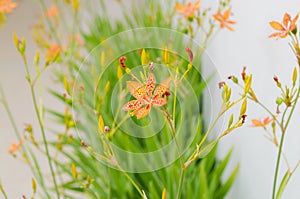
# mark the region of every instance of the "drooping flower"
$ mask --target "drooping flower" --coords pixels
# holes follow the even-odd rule
[[[13,154],[19,150],[23,143],[23,141],[20,141],[20,142],[16,144],[17,143],[12,143],[11,146],[11,148],[7,151],[11,154]]]
[[[165,80],[160,84],[155,89],[156,81],[155,77],[153,73],[149,73],[147,82],[144,84],[141,83],[136,81],[127,81],[127,86],[132,96],[136,98],[136,99],[130,101],[122,107],[122,110],[127,111],[132,111],[130,115],[136,115],[137,119],[140,119],[148,115],[150,111],[152,106],[154,106],[159,107],[165,105],[167,103],[167,99],[163,97],[171,95],[170,94],[169,87],[171,82],[171,78],[168,78]]]
[[[257,119],[252,119],[252,127],[263,127],[267,126],[271,121],[272,123],[272,119],[269,118],[271,117],[265,117],[265,118],[261,120]]]
[[[12,12],[14,8],[18,6],[18,3],[16,2],[11,2],[11,0],[0,0],[0,13],[10,13]]]
[[[230,25],[232,25],[236,24],[236,22],[231,20],[229,20],[229,18],[231,13],[230,9],[227,9],[223,14],[219,11],[215,14],[213,15],[214,19],[220,23],[220,27],[222,28],[226,28],[231,31],[235,31],[234,30]]]
[[[182,15],[187,18],[192,17],[194,17],[195,13],[195,12],[199,11],[199,8],[200,0],[197,0],[194,4],[191,2],[189,2],[185,5],[181,5],[183,4],[176,3],[176,9],[180,15]]]
[[[46,15],[48,19],[52,19],[56,17],[57,17],[59,12],[58,13],[58,8],[57,7],[53,5],[54,6],[49,7],[46,12]]]
[[[285,13],[282,23],[278,23],[280,22],[273,21],[269,23],[273,29],[277,30],[279,32],[272,33],[274,34],[269,35],[269,38],[276,37],[276,39],[282,38],[286,38],[290,32],[296,29],[296,23],[298,19],[299,15],[299,14],[296,15],[293,20],[292,20],[290,15],[287,13]]]

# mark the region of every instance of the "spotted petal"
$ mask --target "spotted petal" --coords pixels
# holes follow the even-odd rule
[[[148,94],[148,96],[152,96],[152,93],[156,84],[156,80],[154,75],[153,73],[149,73],[148,78],[146,85],[146,90]]]
[[[172,79],[170,77],[165,80],[155,89],[154,94],[154,98],[162,97],[169,89],[170,84]]]
[[[152,104],[155,106],[162,106],[166,104],[167,102],[168,101],[164,98],[159,98],[157,99],[152,99]]]
[[[134,81],[127,81],[127,87],[132,95],[133,96],[137,99],[141,100],[142,99],[143,99],[146,94],[146,92],[145,88],[140,82]]]
[[[151,107],[148,103],[148,105],[135,111],[135,116],[136,114],[137,119],[140,119],[148,115],[151,109]]]
[[[122,110],[125,111],[136,110],[140,108],[144,103],[142,100],[132,100],[130,101],[122,107]]]

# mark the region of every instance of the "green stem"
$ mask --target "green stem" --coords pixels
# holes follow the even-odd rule
[[[55,39],[59,46],[61,46],[61,42],[57,33],[57,29],[55,29],[55,28],[50,20],[47,16],[43,17],[45,18],[48,25],[50,29],[50,30],[53,34],[54,35],[54,39]],[[41,6],[41,10],[45,13],[47,12],[47,7],[45,1],[46,0],[39,0]]]
[[[283,133],[281,137],[279,148],[278,152],[277,157],[276,167],[274,177],[273,188],[272,195],[272,199],[275,199],[276,187],[278,175],[279,168],[281,156],[283,143],[284,141],[284,137],[285,133]]]
[[[185,168],[184,170],[182,166],[180,177],[179,186],[178,190],[177,199],[180,199],[182,191],[184,179],[185,173]]]
[[[22,54],[22,57],[24,62],[27,75],[27,79],[29,83],[30,87],[31,94],[35,111],[37,116],[40,128],[42,135],[43,142],[45,146],[45,150],[49,166],[55,189],[56,194],[58,199],[60,198],[60,194],[58,188],[56,180],[53,166],[51,161],[51,157],[49,151],[48,144],[45,132],[44,123],[38,105],[35,93],[34,85],[32,84],[29,68],[25,54]]]
[[[0,87],[1,101],[9,118],[9,120],[13,128],[14,132],[17,137],[19,142],[21,142],[22,138],[19,132],[15,121],[11,111],[8,105],[3,91],[1,85]],[[28,147],[28,150],[26,148],[24,145],[21,145],[21,147],[26,157],[28,157],[28,151],[30,155],[33,156],[33,154]],[[30,165],[31,172],[34,174],[35,173],[34,169],[35,169],[39,172],[40,172],[39,167],[37,161],[35,165],[35,168],[34,168]],[[41,186],[45,192],[47,196],[47,198],[50,198],[49,194],[48,194],[44,185],[44,182],[40,181]]]
[[[39,109],[36,98],[35,94],[34,87],[31,86],[31,94],[33,101],[34,106],[36,114],[37,115],[40,128],[41,132],[42,132],[42,136],[43,142],[45,146],[45,149],[47,158],[51,173],[53,181],[55,188],[56,194],[58,199],[60,198],[60,194],[58,188],[58,186],[56,180],[53,166],[51,160],[51,156],[50,156],[48,144],[46,136],[45,131],[43,120],[41,115]]]
[[[8,197],[4,189],[3,188],[2,183],[0,183],[0,190],[3,195],[5,199],[8,199]]]
[[[272,199],[275,199],[276,189],[277,180],[278,176],[279,168],[281,157],[282,150],[284,141],[284,137],[285,137],[286,130],[290,122],[296,106],[299,98],[300,92],[300,79],[298,76],[299,82],[299,87],[297,93],[296,98],[290,113],[289,114],[287,121],[284,126],[282,123],[283,128],[282,129],[282,134],[278,151],[277,158],[276,166],[275,170],[273,186],[272,195]]]
[[[123,174],[131,183],[136,189],[138,191],[142,198],[144,197],[144,195],[140,188],[139,187],[129,175],[126,171],[123,170],[119,164],[117,164],[118,169],[123,173]]]
[[[0,90],[1,100],[6,112],[8,116],[12,126],[17,137],[19,142],[22,140],[21,136],[18,130],[17,126],[15,122],[12,114],[6,100],[2,87],[0,85]]]

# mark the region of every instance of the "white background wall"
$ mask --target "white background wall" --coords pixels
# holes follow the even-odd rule
[[[236,32],[221,31],[207,51],[215,63],[220,74],[224,79],[231,74],[239,75],[244,64],[248,67],[248,71],[254,74],[254,87],[260,99],[274,109],[274,99],[279,93],[272,79],[276,73],[284,83],[289,83],[292,67],[297,65],[287,44],[288,40],[275,41],[266,37],[274,31],[269,27],[268,22],[275,19],[281,21],[284,13],[289,12],[293,16],[300,11],[300,2],[290,0],[280,1],[269,0],[261,1],[257,0],[247,1],[232,0],[234,19],[239,23],[235,26]],[[222,158],[233,145],[234,151],[230,167],[233,168],[239,162],[241,166],[240,172],[228,198],[233,199],[261,199],[270,198],[277,151],[274,146],[263,137],[263,130],[250,128],[250,119],[267,116],[264,112],[252,105],[247,113],[249,116],[247,124],[240,130],[236,131],[222,140],[220,146],[219,154]],[[25,80],[25,71],[19,55],[15,49],[12,39],[12,31],[16,32],[21,36],[30,37],[29,28],[39,10],[34,1],[23,1],[13,14],[9,16],[9,22],[0,31],[0,82],[3,86],[20,130],[25,122],[36,124],[36,121],[28,87]],[[7,150],[16,139],[2,107],[0,107],[0,178],[8,192],[10,198],[20,198],[22,194],[31,194],[31,174],[27,167],[7,154]],[[297,121],[300,117],[299,107],[288,131],[284,148],[291,165],[295,165],[300,158],[300,135]],[[283,198],[288,199],[300,198],[300,171],[299,169],[291,180]],[[28,42],[28,49],[32,49],[27,57],[33,57],[35,48],[32,42]],[[45,78],[47,86],[51,85],[50,75]],[[286,168],[281,166],[281,176]]]
[[[15,48],[12,37],[12,33],[15,32],[20,36],[25,36],[26,38],[30,38],[30,32],[29,28],[33,23],[37,14],[39,13],[39,7],[31,1],[22,1],[13,14],[9,16],[8,22],[4,27],[0,29],[0,83],[3,87],[20,131],[22,133],[24,127],[24,123],[31,123],[36,124],[36,120],[30,96],[29,88],[25,78],[25,69],[20,56]],[[32,193],[31,188],[31,179],[32,175],[27,165],[13,158],[9,155],[7,151],[10,147],[10,143],[15,143],[17,139],[14,135],[13,130],[5,113],[2,104],[0,107],[0,172],[0,178],[8,194],[8,198],[21,198],[22,194],[29,196]],[[29,50],[28,53],[29,63],[31,63],[36,49],[33,43],[28,39],[27,45]],[[38,131],[36,128],[36,132],[38,135]],[[0,197],[3,198],[2,193]],[[50,79],[48,77],[44,79]]]
[[[253,73],[253,86],[260,100],[266,104],[270,109],[275,110],[275,98],[280,94],[273,81],[273,77],[276,73],[284,84],[289,84],[293,67],[296,66],[296,61],[288,45],[288,39],[277,41],[266,37],[274,32],[267,23],[272,20],[281,21],[285,11],[294,16],[300,11],[300,2],[291,0],[281,1],[268,0],[262,1],[258,0],[246,1],[232,0],[234,16],[232,17],[238,22],[235,26],[236,32],[232,33],[228,31],[221,32],[209,48],[208,51],[216,66],[220,74],[224,79],[229,75],[234,74],[239,76],[243,66],[247,66],[248,73]],[[266,117],[266,113],[253,104],[251,104],[247,112],[248,116],[246,125],[241,129],[234,132],[222,140],[220,144],[219,154],[222,158],[230,148],[234,145],[233,161],[231,166],[233,169],[234,164],[239,162],[241,166],[239,174],[233,188],[228,197],[229,198],[258,199],[271,198],[271,192],[276,159],[277,150],[270,141],[264,138],[262,129],[254,128],[249,127],[253,118]],[[300,111],[298,106],[287,133],[284,148],[286,154],[292,166],[295,165],[300,158],[300,138],[299,127]],[[300,170],[298,169],[291,180],[283,196],[286,199],[293,199],[300,198]],[[280,177],[282,177],[285,167],[281,167]]]

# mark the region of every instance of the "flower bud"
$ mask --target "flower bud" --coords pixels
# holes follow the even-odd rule
[[[242,104],[240,111],[240,117],[241,117],[245,114],[247,107],[247,98],[245,98]]]
[[[297,79],[297,69],[298,68],[294,67],[292,78],[293,84],[293,86],[295,86]]]
[[[110,132],[110,128],[107,126],[104,127],[104,132],[106,133]]]
[[[284,100],[280,97],[279,96],[276,100],[276,104],[279,105],[281,105],[283,101]]]

